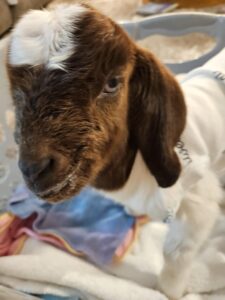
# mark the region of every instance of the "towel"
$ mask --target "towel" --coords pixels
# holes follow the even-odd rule
[[[28,239],[20,255],[0,258],[1,269],[0,270],[0,283],[27,292],[46,294],[53,294],[71,298],[79,292],[83,299],[116,300],[114,299],[133,300],[168,300],[165,296],[150,288],[154,279],[151,273],[148,254],[142,248],[133,250],[126,256],[124,260],[118,267],[121,270],[133,273],[134,279],[125,279],[125,277],[115,277],[112,273],[122,273],[114,267],[111,274],[100,269],[84,260],[80,259],[62,251],[52,246],[33,239]],[[182,298],[182,300],[225,300],[225,282],[224,278],[225,264],[225,217],[222,217],[211,239],[205,246],[193,266],[192,274],[188,284],[188,290],[189,294]],[[153,233],[153,223],[146,225],[146,233]],[[155,264],[160,264],[160,255],[154,258]],[[136,255],[135,250],[141,252],[145,257]],[[160,231],[160,228],[155,227],[155,232]],[[154,267],[152,264],[152,270],[155,275]],[[140,275],[139,282],[136,280]],[[144,266],[146,262],[149,266]],[[137,260],[138,264],[133,263]],[[141,247],[141,241],[139,240],[140,246]]]
[[[163,244],[167,230],[167,223],[149,222],[141,227],[137,239],[122,261],[118,264],[113,264],[100,268],[79,257],[74,256],[51,245],[32,238],[27,238],[19,255],[0,257],[0,284],[6,285],[22,291],[37,294],[52,294],[71,298],[79,294],[83,299],[112,300],[119,299],[128,300],[169,300],[166,296],[155,290],[157,279],[162,269],[164,263],[163,256]],[[222,213],[220,218],[210,238],[204,246],[195,261],[192,267],[192,271],[187,286],[187,295],[182,300],[225,300],[225,213]]]
[[[19,185],[8,204],[8,212],[0,215],[0,261],[6,260],[12,263],[14,259],[29,258],[26,264],[31,273],[35,274],[34,269],[41,267],[42,271],[36,273],[41,274],[43,270],[50,270],[52,262],[59,263],[56,269],[41,275],[42,279],[32,278],[31,274],[26,278],[22,277],[24,262],[16,262],[16,269],[18,266],[18,276],[14,268],[12,277],[2,270],[0,283],[10,286],[10,282],[20,290],[24,291],[24,278],[26,282],[25,291],[32,293],[58,294],[58,289],[60,296],[72,297],[71,292],[62,293],[62,288],[70,288],[73,292],[77,290],[93,297],[100,296],[100,299],[106,299],[105,294],[95,295],[94,291],[103,279],[106,274],[115,281],[115,275],[122,278],[118,281],[132,281],[145,286],[145,292],[141,291],[141,295],[155,294],[157,292],[149,290],[149,278],[151,286],[156,285],[156,279],[162,268],[163,264],[162,246],[167,230],[167,225],[163,223],[142,222],[142,227],[137,225],[146,218],[136,218],[128,215],[123,206],[118,204],[98,193],[92,188],[85,189],[77,196],[68,201],[54,205],[47,203],[33,195],[24,185]],[[65,278],[66,274],[61,273],[66,265],[63,267],[66,256],[68,260],[68,265],[65,270],[69,267],[77,271],[76,277],[89,282],[83,276],[83,272],[93,276],[92,281],[98,280],[90,292],[80,286],[69,286],[61,284],[59,279],[50,281],[50,287],[46,289],[45,275],[49,278],[58,273]],[[118,248],[122,254],[122,263],[114,259],[118,252]],[[94,263],[91,267],[84,258],[90,260]],[[55,292],[54,281],[60,284]],[[41,241],[51,244],[61,249],[51,247]],[[123,257],[126,251],[131,247],[130,252]],[[32,252],[38,250],[38,257],[34,258],[37,254]],[[137,274],[139,266],[143,267]],[[106,283],[105,292],[109,289]],[[134,235],[129,234],[133,229]],[[127,244],[127,237],[131,238]],[[31,257],[32,263],[28,263]],[[75,267],[74,262],[79,264]],[[97,269],[97,265],[102,268]],[[60,273],[55,270],[60,269]],[[23,288],[19,286],[21,282]],[[32,264],[36,261],[37,265]],[[124,248],[124,239],[126,243]],[[121,243],[123,246],[121,251]]]

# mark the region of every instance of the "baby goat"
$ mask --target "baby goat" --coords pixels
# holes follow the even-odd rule
[[[117,201],[121,201],[134,215],[149,214],[153,220],[170,221],[170,229],[165,244],[166,263],[159,280],[159,287],[172,298],[178,298],[183,294],[193,258],[213,227],[219,210],[219,202],[222,196],[218,175],[223,169],[225,142],[224,136],[225,122],[225,86],[221,78],[221,73],[225,68],[225,56],[207,64],[203,70],[189,76],[181,88],[172,74],[149,52],[138,47],[117,24],[91,7],[80,4],[60,5],[51,10],[39,11],[31,11],[20,20],[12,33],[9,45],[8,70],[16,114],[15,139],[19,146],[19,166],[29,188],[38,196],[48,201],[55,202],[70,198],[89,184],[104,192]]]

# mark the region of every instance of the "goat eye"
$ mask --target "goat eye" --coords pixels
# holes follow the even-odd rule
[[[114,93],[118,90],[120,82],[119,79],[120,78],[114,77],[110,79],[109,79],[107,83],[105,85],[103,91],[104,94],[110,94]]]

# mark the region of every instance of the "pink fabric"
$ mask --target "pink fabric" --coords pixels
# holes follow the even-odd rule
[[[82,254],[71,248],[69,246],[65,241],[55,235],[51,233],[47,234],[40,234],[32,230],[32,224],[36,217],[35,214],[32,215],[26,219],[22,219],[9,213],[5,213],[0,216],[0,256],[14,255],[19,253],[27,237],[29,237],[43,241],[47,242],[71,253],[78,255],[82,255]],[[123,244],[118,247],[114,255],[118,258],[122,257],[132,243],[134,239],[135,231],[134,229],[130,229],[127,234],[123,243]]]
[[[66,243],[58,237],[51,234],[40,234],[33,231],[32,228],[33,221],[35,220],[35,214],[23,220],[18,217],[8,213],[6,213],[0,216],[0,256],[14,255],[18,253],[21,249],[27,237],[35,238],[36,239],[50,243],[62,249],[65,249],[69,251],[68,247],[64,244]],[[70,249],[70,253],[71,252],[77,253],[75,250]]]
[[[35,217],[34,215],[24,220],[21,219],[8,213],[6,213],[0,216],[0,256],[10,255],[17,254],[20,250],[26,238],[26,236],[23,232],[19,233],[18,229],[25,227],[29,228],[32,224]]]

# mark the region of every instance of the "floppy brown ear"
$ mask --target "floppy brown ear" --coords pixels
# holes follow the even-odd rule
[[[153,55],[146,51],[141,49],[137,49],[136,60],[132,76],[130,82],[130,90],[129,99],[130,103],[129,118],[131,134],[131,138],[141,152],[144,160],[151,172],[155,177],[158,183],[162,187],[169,187],[175,183],[181,171],[180,163],[174,148],[185,126],[186,113],[186,109],[182,92],[177,82],[174,77]]]

